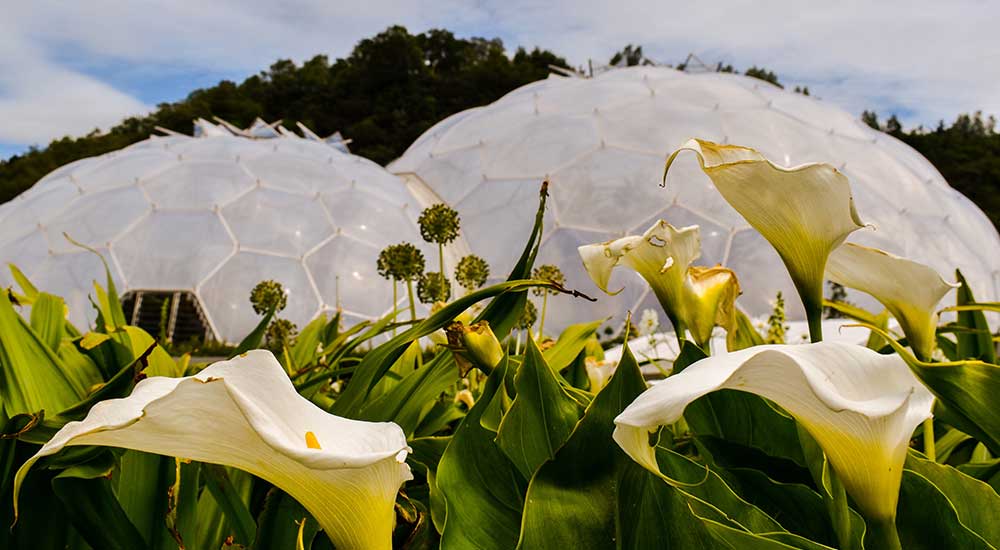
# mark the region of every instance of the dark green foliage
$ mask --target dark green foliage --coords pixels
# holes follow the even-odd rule
[[[283,119],[283,124],[292,130],[298,120],[323,136],[339,130],[352,139],[351,148],[356,153],[383,164],[400,155],[423,131],[452,113],[491,102],[521,85],[547,77],[550,65],[567,66],[565,60],[548,51],[519,49],[509,58],[500,39],[458,38],[446,30],[432,30],[415,35],[396,25],[371,38],[360,41],[349,56],[332,62],[321,54],[298,66],[290,60],[279,60],[268,69],[239,83],[224,81],[213,87],[194,91],[185,100],[161,105],[149,116],[128,118],[107,132],[57,139],[42,149],[35,148],[0,163],[0,203],[11,199],[50,171],[75,160],[116,150],[148,137],[157,126],[189,134],[194,118],[218,116],[244,128],[259,116],[266,120]]]

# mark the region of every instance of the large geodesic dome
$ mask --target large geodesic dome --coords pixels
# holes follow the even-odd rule
[[[114,152],[73,162],[50,173],[18,198],[0,207],[0,261],[17,265],[40,289],[67,298],[72,320],[82,326],[95,317],[88,299],[94,279],[103,283],[103,269],[98,256],[71,243],[63,234],[96,249],[106,258],[119,291],[133,295],[150,291],[167,291],[188,299],[180,302],[200,316],[209,337],[238,342],[258,323],[248,299],[252,288],[263,279],[280,281],[287,293],[287,308],[279,314],[302,326],[323,310],[341,309],[347,323],[383,315],[392,309],[392,286],[375,272],[378,253],[386,245],[406,241],[421,243],[416,221],[420,211],[402,181],[371,161],[349,154],[341,140],[323,140],[302,126],[304,137],[259,121],[248,129],[198,120],[194,136],[175,134],[156,136]],[[138,314],[142,309],[136,297],[128,303]],[[4,264],[2,283],[12,282]]]
[[[980,299],[996,299],[1000,282],[1000,239],[988,219],[971,201],[950,187],[927,159],[895,138],[870,128],[836,106],[753,78],[725,73],[687,73],[664,67],[638,67],[611,70],[592,78],[555,76],[521,87],[489,105],[458,113],[429,129],[388,169],[403,176],[424,202],[445,201],[460,211],[467,244],[491,263],[494,273],[504,273],[512,265],[530,229],[539,182],[549,179],[551,200],[538,262],[558,264],[567,275],[567,285],[601,298],[593,305],[563,297],[549,303],[553,328],[606,315],[622,320],[623,311],[655,307],[655,301],[638,275],[617,269],[611,287],[626,289],[615,298],[601,294],[587,277],[576,251],[577,246],[642,232],[661,217],[676,226],[696,224],[701,227],[702,265],[721,263],[736,270],[744,292],[738,303],[750,316],[768,315],[778,290],[785,294],[789,319],[800,319],[804,315],[793,286],[774,250],[720,196],[698,166],[693,154],[681,156],[671,169],[665,188],[660,186],[666,156],[691,137],[754,147],[778,165],[793,166],[808,162],[827,162],[842,170],[850,179],[857,208],[863,220],[878,229],[857,231],[849,240],[878,247],[931,265],[947,277],[959,266]],[[866,296],[850,295],[851,299],[866,305],[874,303]]]

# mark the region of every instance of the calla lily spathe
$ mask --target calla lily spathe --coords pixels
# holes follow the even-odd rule
[[[684,150],[696,152],[701,167],[727,202],[774,247],[783,261],[806,308],[814,340],[819,340],[825,265],[829,254],[841,244],[850,233],[864,226],[855,209],[848,179],[831,165],[816,163],[787,168],[775,165],[754,149],[732,145],[723,145],[701,140],[691,139],[671,155],[666,162],[664,179],[678,154]]]
[[[901,474],[910,438],[916,426],[931,416],[933,397],[911,372],[903,359],[896,355],[883,355],[862,346],[824,342],[804,345],[765,345],[704,359],[659,383],[642,394],[617,417],[614,438],[626,453],[649,470],[661,475],[648,436],[658,427],[676,422],[690,403],[704,395],[724,388],[753,393],[774,401],[790,413],[819,443],[846,489],[867,517],[882,520],[895,517]]]
[[[395,497],[403,482],[413,477],[404,461],[409,450],[402,429],[395,424],[356,421],[330,415],[297,393],[283,369],[269,351],[252,351],[231,360],[213,364],[196,375],[183,378],[152,377],[138,383],[129,397],[96,403],[83,421],[68,423],[18,470],[15,480],[15,506],[20,485],[34,462],[72,445],[97,445],[118,447],[236,467],[271,482],[298,500],[318,521],[338,549],[391,549]]]
[[[661,219],[641,235],[628,236],[607,242],[580,246],[578,250],[588,273],[600,289],[609,294],[617,294],[622,289],[611,291],[608,287],[612,271],[619,264],[635,270],[648,283],[673,324],[679,338],[687,328],[698,345],[705,346],[710,339],[713,327],[719,325],[729,330],[735,318],[735,299],[740,293],[738,281],[732,271],[721,266],[709,267],[690,266],[700,255],[700,238],[698,225],[678,229]]]
[[[827,276],[833,281],[843,285],[872,295],[890,311],[899,323],[912,349],[923,360],[929,359],[935,347],[935,337],[938,320],[937,305],[948,292],[961,285],[947,282],[933,268],[880,250],[846,242],[831,254],[827,266]]]

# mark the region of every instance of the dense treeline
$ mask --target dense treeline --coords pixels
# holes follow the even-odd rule
[[[519,49],[509,58],[500,39],[459,39],[446,30],[435,30],[413,35],[397,26],[359,42],[348,57],[331,62],[326,56],[319,55],[298,66],[290,60],[277,61],[266,71],[238,83],[223,81],[211,88],[197,90],[178,103],[162,104],[149,116],[128,118],[107,132],[57,139],[43,149],[36,149],[0,162],[0,204],[13,198],[50,171],[73,160],[106,153],[147,138],[157,126],[190,134],[193,118],[218,116],[244,128],[258,116],[269,121],[283,119],[290,129],[298,120],[323,136],[338,130],[351,139],[351,151],[383,164],[400,155],[424,130],[452,113],[493,101],[512,89],[547,76],[551,65],[567,66],[565,60],[547,51]]]
[[[11,199],[53,169],[74,160],[115,150],[148,137],[157,125],[189,134],[193,118],[218,116],[243,127],[259,116],[269,121],[283,119],[290,129],[298,120],[323,135],[339,130],[352,140],[352,151],[384,164],[401,154],[425,129],[454,112],[488,103],[524,84],[546,77],[552,65],[568,67],[565,60],[549,51],[519,49],[509,58],[500,39],[461,39],[442,29],[414,35],[397,26],[359,42],[348,57],[331,62],[326,56],[317,56],[299,66],[288,60],[277,61],[269,69],[238,84],[227,80],[211,88],[196,90],[182,101],[161,105],[149,116],[128,118],[105,133],[55,140],[43,149],[36,149],[0,162],[0,203]],[[899,138],[919,151],[939,169],[951,185],[972,199],[1000,226],[1000,137],[992,117],[984,119],[980,113],[959,116],[949,127],[942,122],[932,131],[922,127],[905,132],[894,115],[881,125],[874,113],[866,111],[861,117],[866,123]],[[651,64],[639,46],[628,45],[610,60],[611,65]],[[753,66],[744,73],[780,85],[775,72]],[[714,70],[736,72],[732,66],[719,64]],[[808,88],[795,88],[796,92],[809,94]]]
[[[941,121],[932,131],[921,127],[904,133],[896,116],[891,116],[884,124],[880,124],[875,113],[866,110],[861,118],[871,126],[886,132],[900,139],[919,151],[934,164],[950,184],[968,197],[987,213],[995,226],[1000,227],[1000,134],[996,130],[996,119],[992,116],[984,118],[981,112],[959,115],[949,127]]]

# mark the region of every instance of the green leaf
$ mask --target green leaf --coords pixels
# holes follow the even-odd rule
[[[129,519],[147,542],[146,548],[153,550],[164,550],[176,548],[176,543],[166,527],[169,501],[169,492],[175,480],[176,463],[174,458],[131,450],[127,450],[121,455],[120,464],[115,473],[113,483],[118,500]]]
[[[900,501],[896,523],[902,545],[907,550],[933,550],[948,549],[979,550],[997,550],[982,538],[970,529],[963,525],[953,504],[941,490],[925,477],[912,470],[904,469],[900,493]],[[995,516],[991,521],[998,522]],[[991,512],[996,513],[996,507]]]
[[[1000,498],[994,489],[985,483],[964,474],[954,468],[928,460],[912,449],[906,460],[904,468],[918,474],[936,487],[948,500],[954,509],[959,521],[994,547],[1000,548]],[[917,502],[909,503],[903,502],[900,506],[911,505],[920,506]]]
[[[358,366],[347,387],[337,400],[331,412],[340,416],[352,418],[357,415],[372,390],[412,342],[444,327],[460,314],[474,304],[484,299],[508,293],[522,293],[531,288],[540,287],[563,291],[563,289],[551,281],[533,280],[517,280],[498,284],[470,293],[448,304],[437,312],[368,353]]]
[[[759,345],[763,345],[764,341],[760,334],[754,326],[752,322],[746,314],[741,310],[736,308],[736,323],[734,333],[727,335],[727,351],[735,351]]]
[[[318,523],[296,500],[277,488],[271,488],[265,497],[263,510],[259,518],[259,525],[257,531],[257,537],[253,545],[254,550],[288,550],[295,547],[301,526],[296,522],[300,522],[305,518],[306,522],[302,527],[303,540],[305,548],[310,548],[319,530]]]
[[[261,320],[256,326],[238,345],[230,356],[232,358],[242,354],[253,349],[257,349],[261,347],[268,327],[275,314],[273,306],[264,315]]]
[[[322,313],[308,324],[297,336],[291,350],[292,365],[288,365],[290,369],[295,372],[311,365],[317,360],[322,336],[326,329],[327,321],[325,313]]]
[[[777,522],[739,498],[718,476],[700,465],[667,449],[657,449],[661,470],[675,478],[691,484],[683,488],[672,487],[628,458],[613,441],[614,418],[646,388],[632,353],[626,348],[617,370],[607,385],[592,401],[571,437],[551,461],[542,466],[531,481],[527,494],[519,549],[626,549],[675,548],[702,550],[725,548],[824,548],[784,532]],[[770,536],[783,537],[794,545],[771,540]]]
[[[605,321],[604,319],[592,322],[570,325],[560,334],[558,339],[552,347],[544,351],[543,355],[546,362],[554,372],[560,372],[567,368],[580,354],[584,349],[589,339]]]
[[[529,337],[523,363],[518,371],[515,383],[517,394],[510,409],[502,419],[496,440],[497,444],[516,466],[525,479],[530,479],[540,465],[555,456],[556,452],[569,437],[583,413],[583,408],[562,387],[555,371],[548,366],[533,339]]]
[[[256,538],[256,525],[253,517],[249,511],[242,492],[236,486],[230,478],[230,469],[219,465],[211,464],[203,464],[201,470],[206,482],[206,487],[213,497],[234,530],[235,540],[244,544],[248,544]]]
[[[102,455],[103,459],[92,461],[68,468],[53,478],[51,487],[62,503],[70,520],[91,547],[110,550],[131,550],[137,548],[147,548],[148,544],[131,521],[115,496],[109,479],[114,465],[110,451]]]
[[[805,464],[798,438],[798,433],[794,419],[779,411],[760,396],[734,390],[723,390],[708,394],[691,403],[685,411],[684,418],[694,433],[700,436],[711,436],[759,450],[773,457],[788,459],[801,466]],[[706,357],[705,353],[690,341],[684,341],[681,351],[674,363],[674,372],[678,373],[691,364]]]
[[[457,380],[458,376],[454,360],[450,353],[440,353],[422,367],[408,374],[388,391],[363,407],[358,417],[363,420],[378,421],[392,421],[398,424],[408,436],[412,435],[424,417],[434,405],[434,400]]]
[[[982,311],[969,310],[957,312],[957,326],[972,329],[976,332],[969,333],[961,332],[956,333],[958,358],[963,359],[978,359],[985,362],[995,364],[997,360],[996,352],[990,328]],[[956,294],[956,306],[962,306],[976,303],[972,291],[960,270],[956,270],[956,279],[961,285]]]
[[[82,397],[83,393],[66,373],[66,369],[53,350],[49,348],[37,333],[16,313],[7,293],[0,291],[0,400],[7,417],[11,417],[19,413],[61,410],[71,405]]]
[[[21,289],[23,294],[29,301],[30,304],[37,298],[39,291],[23,273],[18,267],[11,263],[7,263],[9,268],[15,281]]]
[[[124,397],[128,395],[134,387],[138,376],[147,365],[147,357],[154,351],[151,345],[147,350],[134,360],[117,372],[114,377],[84,399],[59,412],[57,421],[79,420],[86,416],[90,409],[97,403],[103,400]]]
[[[995,399],[1000,393],[1000,366],[975,360],[932,363],[919,361],[910,351],[875,327],[869,327],[881,334],[889,344],[906,362],[912,371],[938,400],[934,415],[984,443],[994,455],[1000,455],[1000,410],[996,405]]]
[[[479,400],[460,425],[440,460],[435,480],[446,504],[445,519],[441,543],[442,550],[468,549],[473,550],[509,550],[516,546],[519,534],[526,482],[513,464],[494,442],[496,433],[485,429],[479,420],[506,376],[507,362],[503,360],[489,377]]]
[[[61,298],[47,293],[38,293],[31,309],[30,322],[32,329],[38,334],[40,339],[54,352],[58,352],[65,329],[65,304]]]

